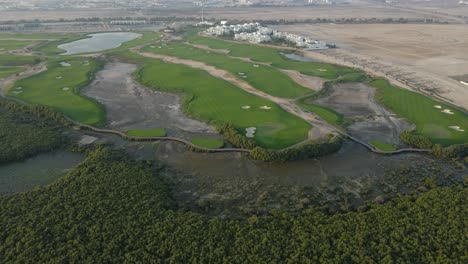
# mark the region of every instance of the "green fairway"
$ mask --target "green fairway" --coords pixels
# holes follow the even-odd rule
[[[143,137],[161,137],[166,136],[167,132],[163,129],[159,128],[155,128],[151,129],[134,129],[127,131],[128,136]]]
[[[372,141],[368,143],[370,144],[378,149],[382,151],[393,151],[397,149],[394,145],[393,145],[378,141]]]
[[[195,138],[191,140],[192,143],[198,146],[206,148],[217,149],[224,147],[224,141],[221,139],[200,138],[199,138]]]
[[[0,51],[9,51],[14,50],[21,49],[27,46],[34,45],[35,45],[41,42],[39,41],[21,40],[1,40],[0,43]]]
[[[313,104],[306,103],[306,102],[308,98],[302,98],[296,102],[298,105],[307,110],[314,113],[327,122],[327,123],[338,126],[342,124],[343,124],[344,119],[343,115],[340,114],[331,109],[317,105]]]
[[[15,66],[32,65],[37,63],[40,62],[40,58],[32,56],[27,56],[8,54],[0,54],[0,66]]]
[[[146,52],[150,52],[172,56],[180,58],[203,62],[221,69],[228,71],[232,74],[244,80],[259,90],[274,96],[286,98],[296,98],[313,92],[313,91],[300,85],[295,82],[288,76],[271,67],[256,64],[236,59],[231,58],[225,55],[211,52],[195,48],[185,44],[170,44],[162,46],[160,45],[147,46],[142,50]]]
[[[95,125],[104,123],[105,119],[104,109],[95,101],[80,95],[80,89],[89,83],[93,77],[95,72],[99,67],[97,62],[89,58],[80,58],[76,57],[48,63],[48,70],[38,74],[19,81],[10,89],[8,95],[32,104],[49,106],[61,112],[70,118],[85,124]],[[69,67],[64,67],[59,63],[64,62],[71,64]]]
[[[14,74],[19,73],[25,70],[25,68],[21,67],[4,67],[6,68],[0,67],[0,79],[7,77]]]
[[[251,127],[257,127],[254,139],[260,146],[277,149],[287,147],[306,139],[311,126],[301,119],[284,111],[277,105],[269,101],[248,93],[233,85],[223,80],[215,78],[202,70],[195,69],[182,65],[165,63],[159,60],[146,58],[130,53],[124,53],[126,57],[138,62],[143,65],[135,75],[144,85],[159,90],[184,94],[184,111],[189,115],[195,118],[206,122],[217,121],[233,124],[242,134],[246,133],[245,129]],[[261,109],[262,106],[272,107],[268,110]],[[247,105],[250,109],[243,109]]]
[[[437,143],[445,145],[455,144],[459,144],[468,142],[468,116],[454,108],[414,92],[395,87],[385,80],[377,80],[370,82],[370,85],[377,88],[379,99],[384,105],[400,116],[405,118],[410,122],[416,124],[416,133],[429,138],[433,143]],[[460,127],[460,129],[466,131],[457,131],[455,127]],[[441,112],[446,111],[447,113]]]
[[[61,39],[68,38],[73,36],[73,34],[69,34],[51,33],[0,33],[0,39],[11,39],[32,40],[38,40],[57,39]]]
[[[251,44],[245,44],[202,36],[198,35],[196,30],[191,30],[186,36],[190,43],[204,45],[217,49],[229,50],[231,56],[249,58],[254,61],[266,63],[271,63],[272,66],[283,69],[295,70],[307,75],[320,77],[332,80],[344,75],[358,72],[355,70],[348,67],[316,62],[309,62],[297,61],[286,58],[281,52],[287,52],[287,51],[270,47],[262,46]]]

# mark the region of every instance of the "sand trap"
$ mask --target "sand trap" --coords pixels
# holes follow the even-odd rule
[[[249,138],[253,138],[255,136],[256,128],[257,127],[248,127],[250,128],[246,128],[246,137]]]
[[[460,83],[468,86],[468,83],[463,81],[460,81]]]
[[[65,87],[61,89],[64,91],[67,91],[71,89],[69,87]]]
[[[435,105],[434,108],[441,109],[443,107],[439,105]]]
[[[241,108],[246,110],[251,108],[251,106],[241,106],[243,107]]]
[[[452,115],[455,113],[453,112],[452,111],[448,109],[443,109],[445,110],[441,111],[443,113]]]
[[[24,92],[20,90],[21,91],[13,91],[14,94],[19,94]]]
[[[69,67],[72,65],[70,63],[64,62],[60,62],[60,65],[63,67]]]
[[[265,106],[261,106],[260,109],[265,110],[270,110],[271,108],[272,107]]]
[[[458,126],[449,126],[449,128],[455,130],[456,131],[463,132],[466,131],[462,129]]]
[[[59,80],[63,78],[62,76],[57,76],[56,79]]]
[[[318,69],[318,71],[324,72],[328,71],[325,69]]]
[[[242,76],[242,78],[246,79],[248,77],[246,76]]]
[[[155,48],[155,46],[150,46],[150,48]]]
[[[20,87],[15,87],[16,90],[22,90],[24,88]]]
[[[261,65],[256,64],[254,64],[253,67],[257,68]]]
[[[239,72],[238,75],[243,76],[246,74],[242,72]]]

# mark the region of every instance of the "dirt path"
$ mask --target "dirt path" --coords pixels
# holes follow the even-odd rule
[[[13,84],[17,81],[39,73],[44,71],[47,70],[47,62],[43,62],[39,64],[34,66],[28,66],[26,70],[16,75],[16,74],[10,76],[6,78],[2,81],[0,79],[0,95],[2,95],[6,96],[6,95]]]

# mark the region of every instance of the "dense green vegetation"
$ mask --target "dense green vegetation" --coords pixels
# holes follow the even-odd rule
[[[110,50],[114,52],[117,51],[121,51],[141,45],[143,45],[147,43],[156,41],[161,39],[164,35],[158,32],[146,31],[137,31],[134,33],[138,33],[142,35],[142,36],[136,39],[124,43],[118,48]]]
[[[222,139],[204,138],[195,138],[190,141],[194,144],[201,147],[215,149],[221,148],[224,146],[224,142]]]
[[[23,160],[40,152],[49,151],[59,147],[64,141],[62,134],[58,130],[56,124],[43,118],[38,118],[23,112],[12,111],[7,105],[0,104],[0,163]]]
[[[0,66],[11,66],[9,67],[17,66],[32,65],[37,63],[40,62],[40,58],[32,56],[15,55],[11,54],[0,54]]]
[[[37,44],[41,41],[22,40],[1,40],[0,43],[0,51],[8,51],[21,49],[28,46]]]
[[[25,70],[25,68],[21,67],[0,67],[0,79],[7,77],[11,75],[19,73]]]
[[[285,50],[269,47],[250,44],[245,44],[202,36],[198,35],[196,30],[191,30],[186,35],[189,42],[194,44],[205,45],[215,49],[229,50],[231,55],[235,57],[242,57],[251,59],[258,62],[268,63],[277,68],[284,69],[295,70],[307,75],[320,77],[332,80],[351,73],[356,73],[356,70],[347,67],[329,64],[325,63],[296,61],[287,58],[280,53]]]
[[[252,216],[244,220],[228,219],[208,216],[178,208],[170,197],[169,188],[153,169],[104,149],[100,149],[88,155],[88,159],[52,185],[0,198],[0,254],[4,262],[64,263],[88,262],[97,263],[262,263],[462,263],[467,261],[466,252],[467,214],[468,190],[463,187],[436,188],[424,193],[397,198],[383,205],[372,205],[364,211],[330,215],[319,209],[310,209],[298,215],[292,215],[277,211],[267,216]]]
[[[155,128],[151,129],[134,129],[127,131],[128,136],[143,137],[161,137],[166,136],[167,132],[163,129],[159,128]]]
[[[56,40],[44,43],[44,45],[40,45],[34,48],[35,51],[43,53],[49,56],[58,55],[62,53],[67,52],[65,50],[58,48],[59,45],[75,41],[82,39],[89,38],[88,36],[80,35],[75,35],[65,38]]]
[[[272,102],[250,94],[223,80],[215,78],[202,70],[192,68],[182,65],[165,63],[159,60],[146,58],[130,53],[122,53],[127,59],[131,59],[143,65],[136,74],[136,78],[144,85],[159,90],[184,94],[183,106],[186,113],[191,116],[207,123],[214,121],[232,124],[239,132],[244,133],[246,128],[253,127],[257,128],[254,140],[259,146],[276,149],[287,147],[306,139],[311,126],[301,119],[288,113]],[[259,109],[263,106],[272,107],[268,110]],[[242,109],[243,106],[250,106],[250,109]],[[165,74],[154,74],[160,72]]]
[[[146,46],[143,51],[156,53],[186,59],[203,62],[214,67],[225,70],[238,77],[243,79],[257,89],[274,96],[288,98],[296,98],[314,92],[309,89],[298,84],[288,76],[271,67],[263,65],[258,65],[237,59],[231,58],[223,54],[216,53],[196,48],[186,44],[169,44],[160,46]]]
[[[394,145],[379,141],[371,141],[370,144],[380,150],[385,151],[393,151],[397,149]]]
[[[369,84],[377,89],[380,102],[387,107],[400,116],[405,118],[410,122],[416,125],[416,134],[424,136],[434,143],[445,145],[455,144],[459,144],[468,142],[468,116],[462,112],[454,108],[414,92],[395,87],[385,80],[374,80]],[[466,131],[457,131],[451,128],[451,126],[457,126]],[[449,110],[452,114],[443,113],[442,110]]]
[[[101,124],[105,121],[105,115],[103,107],[95,101],[80,95],[80,89],[88,84],[94,77],[94,73],[101,67],[100,62],[89,58],[82,58],[76,57],[65,59],[62,61],[54,61],[48,63],[48,70],[38,74],[19,81],[10,89],[8,95],[32,104],[48,106],[81,123],[94,125]],[[62,62],[72,64],[67,67],[61,65]]]

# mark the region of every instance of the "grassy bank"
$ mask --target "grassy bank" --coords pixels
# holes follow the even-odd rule
[[[182,65],[165,63],[159,60],[146,58],[130,53],[120,53],[128,59],[142,64],[135,77],[143,84],[154,89],[170,92],[184,94],[183,105],[185,113],[194,118],[205,122],[218,121],[233,124],[240,133],[245,134],[245,129],[251,127],[257,127],[254,139],[258,145],[268,148],[283,148],[305,140],[311,127],[303,120],[282,110],[279,106],[269,101],[248,93],[233,85],[223,80],[215,78],[204,71]],[[261,109],[262,106],[272,107],[268,110]],[[246,105],[251,108],[243,109]]]
[[[445,145],[455,144],[459,144],[468,142],[468,116],[454,108],[417,93],[393,86],[387,80],[376,80],[369,83],[377,89],[379,101],[384,105],[400,116],[405,118],[410,122],[416,124],[416,133],[428,138],[434,143]],[[449,127],[457,126],[466,131],[458,131]],[[449,113],[441,112],[445,110],[449,111]]]
[[[160,45],[147,46],[142,51],[172,56],[175,57],[202,62],[227,71],[250,84],[259,90],[274,96],[286,98],[295,98],[314,92],[309,89],[300,85],[295,82],[288,76],[273,68],[236,59],[231,58],[225,55],[191,47],[190,45],[182,44],[170,44],[162,46]]]
[[[35,45],[41,42],[40,41],[22,40],[1,40],[0,43],[0,51],[8,51],[21,49],[27,46],[34,45]]]
[[[80,89],[89,83],[94,78],[94,74],[100,67],[100,63],[89,58],[77,58],[79,57],[55,61],[48,63],[48,70],[38,74],[19,81],[10,89],[8,95],[32,104],[43,105],[51,107],[56,110],[77,121],[85,124],[96,125],[101,124],[105,122],[105,115],[103,107],[93,100],[80,95]],[[64,67],[59,63],[64,62],[71,64],[69,67]]]
[[[0,54],[0,66],[9,67],[22,66],[35,64],[41,61],[40,57],[30,56],[17,55],[9,54]]]
[[[385,151],[393,151],[397,149],[396,146],[386,143],[378,141],[371,141],[370,144],[380,150]]]
[[[167,132],[163,129],[159,128],[154,128],[152,129],[138,129],[128,130],[127,133],[129,136],[142,137],[161,137],[166,136]]]
[[[222,148],[225,144],[223,140],[221,139],[202,138],[195,138],[190,141],[194,144],[201,147],[215,149]]]
[[[6,68],[0,67],[0,79],[19,73],[25,70],[25,68],[21,67],[4,67]]]

